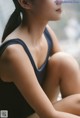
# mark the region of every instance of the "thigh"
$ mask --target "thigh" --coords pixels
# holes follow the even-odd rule
[[[60,52],[61,53],[57,53],[52,56],[49,60],[49,61],[47,69],[47,73],[46,78],[43,84],[43,88],[46,93],[51,101],[52,101],[56,98],[55,97],[59,91],[59,89],[62,95],[62,97],[66,97],[70,95],[80,93],[80,73],[79,66],[75,59],[71,56],[67,54]]]
[[[49,58],[47,69],[46,73],[46,77],[44,83],[43,84],[43,88],[48,97],[49,97],[50,101],[54,101],[55,102],[57,98],[60,91],[60,85],[59,87],[60,79],[60,67],[59,62],[60,64],[58,57],[57,53],[56,55],[55,53],[53,56]]]

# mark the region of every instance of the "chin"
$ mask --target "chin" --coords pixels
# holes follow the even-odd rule
[[[54,18],[53,16],[49,18],[51,19],[48,20],[53,21],[57,21],[61,19],[61,13],[60,15],[56,15]]]
[[[50,19],[50,21],[57,21],[61,20],[61,17],[58,17]]]
[[[56,21],[61,20],[61,17],[59,17],[57,18],[52,20]]]

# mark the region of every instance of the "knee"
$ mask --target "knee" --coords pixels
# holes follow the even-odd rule
[[[57,52],[59,53],[56,53],[52,56],[50,57],[49,61],[49,65],[52,66],[53,65],[61,69],[61,68],[67,70],[65,69],[69,69],[69,70],[73,68],[73,69],[78,70],[79,70],[79,65],[75,59],[70,55],[66,53],[62,52]]]
[[[49,62],[50,65],[54,65],[54,64],[58,65],[59,64],[60,66],[61,62],[62,64],[65,59],[65,56],[68,55],[62,52],[58,52],[54,54],[50,57]]]
[[[58,53],[53,54],[49,59],[48,64],[48,68],[51,70],[56,70],[56,67],[58,70],[61,64],[61,60],[63,59],[60,59],[62,55],[59,51]]]

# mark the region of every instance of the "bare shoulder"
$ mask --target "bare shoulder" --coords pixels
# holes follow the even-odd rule
[[[5,79],[3,80],[7,80],[8,77],[9,81],[11,78],[12,82],[16,77],[12,77],[15,75],[19,76],[22,72],[23,74],[23,70],[25,73],[25,68],[27,72],[27,68],[26,68],[28,65],[28,69],[32,67],[28,56],[21,45],[17,44],[13,44],[15,45],[11,45],[7,47],[0,58],[0,66],[1,70],[0,68],[1,75],[0,76],[3,76],[1,77]]]
[[[15,45],[10,45],[7,47],[6,48],[3,53],[1,57],[1,60],[12,61],[17,60],[20,56],[25,54],[24,51],[23,47],[22,46],[18,44],[13,44]]]
[[[53,49],[53,53],[61,51],[61,48],[58,40],[56,35],[52,29],[48,24],[47,26],[46,26],[49,32],[52,39],[53,45],[54,46]]]

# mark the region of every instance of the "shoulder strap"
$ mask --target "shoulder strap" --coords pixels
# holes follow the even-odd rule
[[[18,44],[22,45],[22,46],[24,49],[26,53],[27,53],[32,65],[33,65],[33,66],[36,71],[36,66],[31,54],[27,46],[21,39],[17,38],[16,39],[12,39],[7,41],[0,46],[0,57],[4,51],[9,45]],[[48,57],[50,55],[52,47],[53,47],[53,45],[51,37],[46,27],[44,33],[48,43]]]
[[[22,46],[27,54],[28,54],[28,58],[29,57],[34,68],[35,70],[36,67],[33,59],[27,46],[22,40],[17,38],[18,39],[12,39],[7,41],[0,46],[0,57],[4,51],[9,45],[18,44],[22,45]]]
[[[50,54],[53,47],[53,44],[52,39],[49,32],[47,28],[46,27],[44,33],[48,43],[48,53]]]

